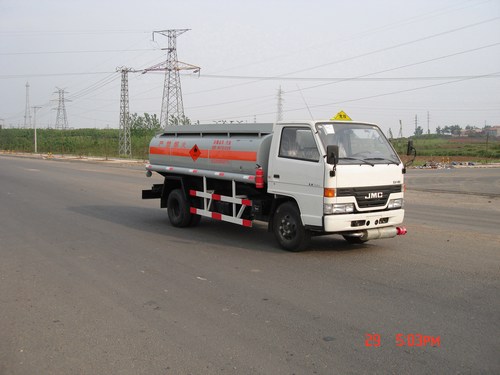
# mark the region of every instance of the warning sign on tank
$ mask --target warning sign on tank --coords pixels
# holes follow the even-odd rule
[[[192,157],[193,161],[196,161],[200,155],[201,153],[201,152],[196,144],[191,148],[191,150],[189,152],[190,156]]]

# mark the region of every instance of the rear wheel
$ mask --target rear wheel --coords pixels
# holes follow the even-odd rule
[[[192,214],[190,214],[191,216],[190,222],[189,222],[188,226],[191,227],[197,226],[200,223],[201,217],[200,215]]]
[[[278,207],[274,216],[273,227],[274,234],[280,246],[286,250],[296,252],[304,250],[309,243],[311,236],[310,232],[302,225],[299,209],[293,202],[286,202]]]
[[[167,210],[169,219],[172,225],[176,227],[186,227],[190,225],[192,220],[196,220],[192,216],[199,216],[191,214],[188,202],[183,193],[181,189],[175,189],[169,194],[167,204]]]

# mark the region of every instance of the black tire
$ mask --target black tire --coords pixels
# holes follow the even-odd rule
[[[174,227],[186,227],[190,225],[193,216],[190,212],[189,204],[184,195],[181,189],[175,189],[169,194],[167,202],[167,210],[169,219],[171,223]]]
[[[302,225],[299,209],[293,202],[285,202],[279,206],[275,213],[273,221],[273,229],[275,237],[282,248],[288,251],[297,252],[305,250],[309,243],[311,236],[310,232]]]
[[[191,217],[190,221],[188,225],[190,227],[194,227],[198,225],[200,223],[201,217],[200,215],[193,214],[189,214],[191,215]]]
[[[364,239],[363,239],[359,237],[349,236],[347,235],[343,235],[344,239],[350,244],[363,244],[367,242],[369,241]]]

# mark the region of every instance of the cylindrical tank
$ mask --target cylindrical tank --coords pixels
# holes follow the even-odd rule
[[[266,172],[268,163],[269,153],[273,129],[273,124],[214,124],[212,125],[199,125],[173,126],[151,140],[149,150],[150,164],[154,166],[166,166],[240,174],[254,175],[257,166],[261,166]]]

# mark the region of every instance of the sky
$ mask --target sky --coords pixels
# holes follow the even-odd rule
[[[435,128],[453,125],[482,127],[500,125],[500,0],[255,0],[251,1],[229,0],[120,0],[0,0],[0,125],[7,127],[24,127],[26,111],[26,84],[29,83],[29,116],[25,122],[32,125],[35,121],[33,107],[40,107],[36,112],[37,128],[55,127],[59,89],[64,89],[67,119],[69,128],[119,128],[121,76],[116,68],[125,67],[140,71],[166,61],[167,38],[152,31],[172,29],[190,29],[177,38],[177,60],[201,67],[200,73],[180,72],[185,115],[195,122],[231,121],[247,123],[276,121],[278,107],[278,92],[282,88],[283,120],[329,119],[342,109],[354,120],[376,123],[388,134],[389,128],[396,137],[402,124],[403,136],[413,135],[415,124],[433,133]],[[130,113],[160,115],[165,77],[163,72],[129,72],[128,79]]]

